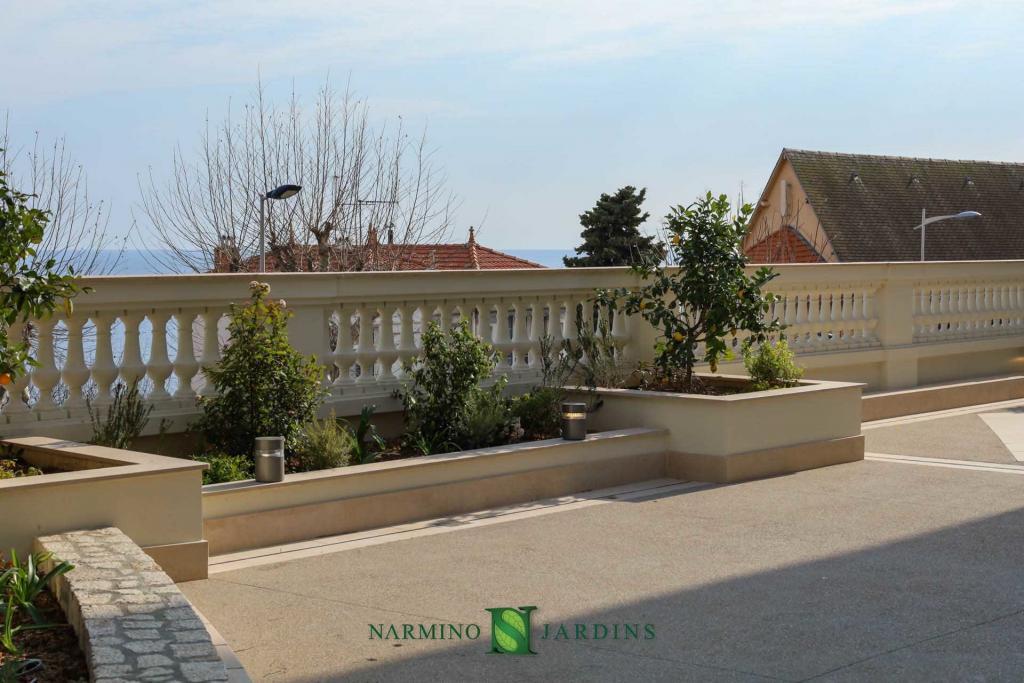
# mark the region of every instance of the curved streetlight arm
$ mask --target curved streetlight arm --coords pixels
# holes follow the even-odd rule
[[[976,211],[965,211],[960,213],[934,217],[925,219],[922,223],[914,227],[915,230],[920,229],[925,226],[940,221],[952,219],[962,219],[980,217],[982,214]]]
[[[926,226],[944,220],[954,220],[981,217],[982,213],[975,211],[965,211],[955,214],[926,218],[926,210],[922,207],[921,218],[921,223],[913,228],[916,230],[921,229],[920,256],[920,261],[925,261],[925,250]]]

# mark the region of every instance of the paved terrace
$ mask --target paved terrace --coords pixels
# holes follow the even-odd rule
[[[320,681],[553,680],[850,681],[1020,680],[1024,662],[1024,471],[1013,454],[1024,407],[1018,402],[864,425],[870,451],[885,453],[862,462],[747,483],[717,487],[662,481],[571,501],[323,540],[265,557],[255,553],[216,565],[209,580],[183,585],[186,594],[226,637],[254,680]],[[489,607],[533,605],[534,658],[489,654]],[[370,641],[368,624],[479,623],[480,641]],[[654,623],[654,640],[540,640],[544,623]]]

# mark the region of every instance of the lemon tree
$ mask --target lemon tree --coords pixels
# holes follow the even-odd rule
[[[726,195],[714,196],[709,192],[689,205],[673,207],[665,219],[670,266],[652,260],[633,267],[644,283],[641,287],[598,291],[598,301],[631,314],[639,314],[659,331],[654,365],[662,377],[671,383],[678,381],[684,391],[694,389],[693,369],[698,362],[708,362],[713,372],[717,370],[718,363],[730,353],[727,339],[741,331],[748,332],[753,340],[762,341],[782,326],[770,313],[775,296],[762,290],[778,274],[765,266],[752,273],[746,271],[747,262],[740,244],[747,233],[752,207],[747,203],[734,212]]]
[[[34,362],[29,355],[29,345],[26,339],[14,339],[8,332],[14,322],[46,317],[62,304],[70,315],[72,298],[80,291],[75,282],[73,269],[69,268],[66,273],[56,272],[55,259],[42,260],[37,257],[37,247],[42,241],[49,218],[49,212],[29,207],[30,196],[9,186],[7,175],[0,169],[0,385],[7,385]]]

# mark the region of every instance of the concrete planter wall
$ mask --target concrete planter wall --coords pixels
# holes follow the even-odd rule
[[[666,432],[659,429],[622,429],[589,435],[585,441],[548,440],[287,475],[281,483],[258,483],[253,480],[203,486],[204,532],[212,554],[217,555],[481,510],[666,476]]]
[[[668,430],[669,475],[684,479],[720,482],[730,482],[797,471],[862,459],[864,450],[860,432],[862,384],[806,380],[791,388],[717,396],[602,388],[597,391],[604,404],[590,416],[591,429],[616,429],[626,424]],[[747,378],[736,376],[703,376],[721,383],[745,383]]]
[[[0,480],[0,549],[14,548],[21,554],[29,552],[35,537],[83,529],[116,526],[141,547],[175,580],[183,581],[207,577],[207,543],[202,538],[201,502],[201,473],[207,467],[205,463],[39,437],[4,440],[22,451],[24,459],[34,466],[62,471],[43,475]]]

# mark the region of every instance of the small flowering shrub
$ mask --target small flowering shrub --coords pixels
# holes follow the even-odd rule
[[[734,216],[726,195],[715,197],[709,192],[690,205],[674,207],[665,220],[672,266],[649,262],[633,267],[646,284],[636,289],[623,288],[598,292],[598,302],[643,316],[659,332],[654,363],[660,386],[699,392],[693,373],[694,366],[701,361],[709,363],[712,371],[717,371],[718,362],[730,355],[726,339],[741,330],[750,333],[752,339],[759,342],[782,327],[779,321],[767,317],[775,297],[761,289],[778,274],[764,266],[751,275],[745,272],[746,261],[741,245],[753,207],[744,204]]]
[[[796,364],[794,356],[785,339],[774,342],[768,340],[756,345],[748,342],[744,344],[743,353],[745,367],[752,381],[752,389],[757,391],[794,386],[803,375],[803,369]]]
[[[226,454],[251,456],[255,436],[284,436],[287,450],[294,450],[303,425],[314,420],[324,393],[321,386],[322,368],[313,357],[303,357],[288,343],[286,323],[289,316],[284,301],[269,301],[269,284],[253,281],[250,285],[251,299],[247,305],[231,305],[229,330],[230,340],[218,364],[204,369],[205,377],[213,384],[217,394],[199,399],[203,413],[196,426],[203,432],[209,445]]]

